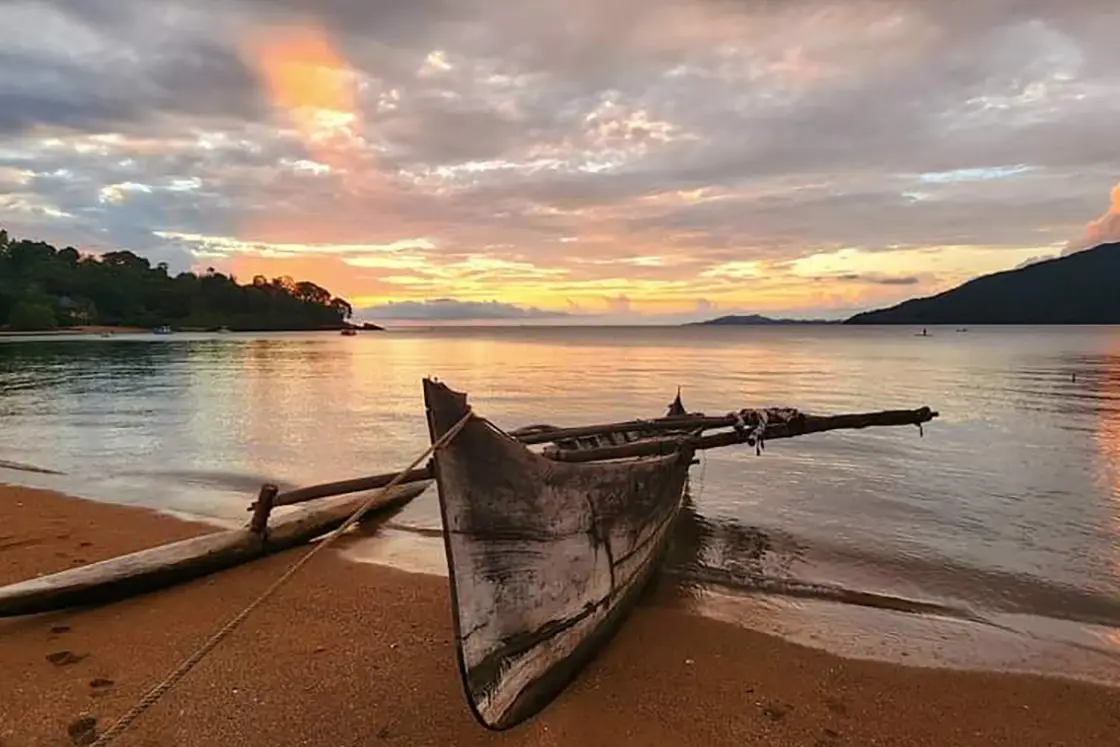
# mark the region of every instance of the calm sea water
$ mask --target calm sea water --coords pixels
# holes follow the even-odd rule
[[[920,433],[913,427],[837,432],[771,442],[760,457],[747,447],[709,451],[692,471],[690,508],[682,521],[667,572],[679,592],[673,598],[701,612],[846,653],[916,662],[1053,672],[1120,682],[1120,328],[932,328],[928,338],[909,328],[800,327],[796,328],[500,328],[406,330],[347,338],[333,334],[118,336],[103,338],[0,339],[0,459],[64,472],[53,476],[0,468],[0,481],[46,487],[100,500],[143,505],[233,525],[246,519],[245,507],[263,480],[289,487],[398,469],[427,446],[420,380],[433,375],[470,395],[476,411],[506,428],[541,422],[570,425],[661,415],[679,387],[689,410],[721,414],[740,407],[784,405],[819,414],[929,405],[942,415]],[[428,530],[439,527],[434,491],[427,492],[377,533],[347,547],[351,558],[443,573],[441,544]]]

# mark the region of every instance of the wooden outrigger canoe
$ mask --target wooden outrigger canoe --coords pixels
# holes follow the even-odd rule
[[[508,729],[538,712],[560,693],[615,632],[658,567],[684,503],[689,468],[697,450],[745,444],[761,450],[763,441],[837,429],[923,424],[938,416],[928,408],[818,417],[787,408],[736,411],[719,417],[686,412],[678,394],[665,417],[577,427],[530,426],[507,433],[472,412],[465,395],[426,378],[423,389],[433,454],[427,467],[330,483],[279,493],[274,486],[264,486],[248,527],[194,538],[0,588],[0,618],[117,600],[209,574],[311,540],[349,523],[359,509],[377,511],[403,505],[436,480],[450,582],[456,652],[462,683],[472,713],[486,728]],[[314,501],[313,505],[269,523],[272,507]],[[375,498],[338,497],[395,485]],[[528,448],[535,444],[553,444],[539,453]]]
[[[71,607],[111,602],[194,579],[308,542],[342,525],[369,498],[361,496],[338,496],[317,500],[315,504],[299,508],[264,525],[220,531],[159,546],[0,588],[0,617],[33,614]],[[380,497],[370,511],[384,511],[404,504],[424,491],[430,482],[397,486]]]
[[[742,443],[761,449],[763,440],[845,428],[923,424],[938,415],[928,408],[825,417],[809,416],[789,408],[741,411],[714,418],[685,412],[678,395],[665,418],[572,428],[532,426],[507,433],[471,411],[465,395],[426,378],[423,390],[433,444],[470,413],[470,418],[454,439],[433,454],[431,469],[437,484],[450,584],[456,652],[464,694],[474,717],[488,729],[505,730],[536,714],[559,694],[609,639],[633,607],[668,547],[671,531],[683,505],[688,472],[696,450]],[[528,449],[527,443],[554,443],[541,454]],[[711,428],[731,428],[727,432],[702,435]]]

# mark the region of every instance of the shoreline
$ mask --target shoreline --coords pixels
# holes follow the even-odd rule
[[[1082,745],[1120,742],[1120,690],[1055,677],[936,669],[845,658],[656,603],[640,607],[614,639],[558,700],[532,721],[503,734],[490,733],[474,722],[459,691],[445,579],[345,559],[333,549],[317,557],[121,737],[120,744],[274,744],[589,745],[608,744],[733,745]],[[105,606],[0,621],[0,742],[9,747],[33,744],[71,744],[66,728],[87,713],[103,730],[231,616],[254,598],[305,550],[296,549],[176,587]],[[0,485],[0,583],[8,583],[214,530],[210,523],[185,521],[155,510],[97,502],[29,488]]]
[[[681,580],[670,569],[644,603],[685,612],[690,616],[712,620],[853,661],[875,662],[918,668],[989,674],[1027,675],[1101,686],[1120,692],[1120,649],[1101,649],[1059,637],[1034,637],[1028,630],[1003,627],[991,620],[946,618],[939,615],[902,613],[889,607],[843,603],[824,597],[809,597],[715,585],[697,587]],[[333,553],[342,561],[415,576],[446,585],[448,580],[442,540],[430,530],[398,524],[395,511],[384,520],[372,522],[373,531],[357,528],[336,543]],[[151,513],[215,533],[242,527],[248,514],[226,517],[171,508],[120,503],[66,493],[54,488],[0,482],[0,492],[6,487],[54,492],[69,499]],[[1044,625],[1081,625],[1054,618],[1038,617]],[[162,540],[135,549],[157,546]],[[283,507],[275,515],[296,507]]]
[[[24,337],[51,336],[68,336],[88,334],[116,333],[129,334],[151,332],[148,328],[101,325],[83,325],[81,326],[55,328],[46,330],[28,331],[16,331],[5,329],[0,329],[0,337],[11,337],[15,338]]]
[[[1112,629],[1058,616],[1010,613],[1006,622],[997,611],[993,616],[956,617],[952,600],[947,614],[900,611],[892,606],[837,600],[826,594],[818,595],[697,582],[679,568],[668,565],[656,590],[643,602],[656,604],[850,660],[964,672],[1037,676],[1120,689],[1120,639]],[[372,522],[373,532],[357,528],[338,541],[333,552],[341,561],[422,577],[445,585],[449,582],[440,530],[399,522],[395,511],[383,521]],[[66,487],[38,481],[6,482],[0,469],[0,489],[44,491],[77,501],[149,513],[215,533],[243,527],[248,513],[236,512],[228,516],[69,493]],[[49,474],[58,474],[34,465],[0,461],[0,468]],[[164,539],[137,546],[142,550],[172,541]],[[294,507],[282,507],[273,514],[278,516]]]
[[[155,334],[152,328],[104,325],[84,325],[33,331],[16,331],[0,328],[0,338],[51,337],[63,337],[98,334]],[[377,332],[386,331],[385,327],[354,325],[306,329],[301,328],[260,330],[256,329],[226,329],[225,333],[240,333],[251,334],[301,332],[338,332],[351,329],[357,332]],[[216,329],[186,327],[172,330],[172,334],[177,333],[183,334],[214,333],[221,331]]]

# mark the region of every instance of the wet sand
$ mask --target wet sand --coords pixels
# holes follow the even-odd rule
[[[333,549],[320,554],[115,743],[140,747],[203,745],[614,745],[921,746],[982,745],[1100,745],[1120,743],[1120,691],[1053,678],[913,668],[875,662],[852,661],[671,608],[642,606],[608,648],[552,706],[531,722],[501,735],[486,731],[472,720],[460,692],[451,637],[446,580],[342,560]],[[104,728],[278,576],[304,549],[298,549],[195,582],[105,607],[0,621],[0,746],[73,745],[67,726],[86,715]],[[0,486],[0,583],[8,583],[214,529],[135,508],[99,504],[40,491]]]

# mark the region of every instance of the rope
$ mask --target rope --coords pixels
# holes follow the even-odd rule
[[[224,625],[159,683],[151,689],[127,712],[115,722],[92,743],[92,747],[104,747],[121,734],[172,687],[192,670],[203,658],[247,619],[250,614],[277,591],[318,552],[330,544],[355,523],[385,494],[396,486],[408,472],[415,468],[430,455],[447,445],[474,416],[469,410],[457,423],[429,447],[386,486],[362,505],[342,524],[293,564],[259,596]]]

